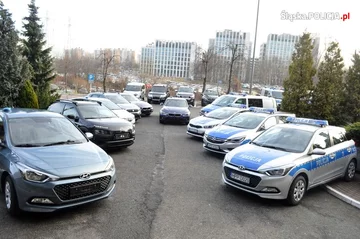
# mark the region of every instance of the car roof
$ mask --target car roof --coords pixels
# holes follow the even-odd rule
[[[75,99],[71,100],[58,100],[54,103],[62,102],[60,103],[72,103],[78,105],[93,104],[98,104],[97,102],[84,100],[78,100]],[[89,98],[93,99],[92,97]],[[86,99],[85,97],[84,99]]]
[[[55,117],[62,118],[63,116],[57,113],[52,112],[45,110],[34,109],[22,108],[3,108],[1,112],[9,118],[18,118],[37,117]]]

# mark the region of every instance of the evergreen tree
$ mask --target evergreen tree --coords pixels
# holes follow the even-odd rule
[[[24,84],[20,89],[19,95],[16,100],[16,107],[25,108],[39,108],[38,99],[38,98],[32,85],[31,79],[33,75],[32,69],[27,60],[23,58],[21,66],[21,72],[22,80],[23,78],[25,80]]]
[[[344,106],[342,112],[344,117],[344,121],[348,122],[352,122],[352,123],[360,121],[360,56],[356,51],[352,59],[353,65],[349,69],[345,78],[345,87]]]
[[[340,108],[344,89],[344,85],[342,81],[344,72],[343,70],[344,66],[343,59],[341,56],[341,51],[339,47],[338,43],[332,42],[328,48],[326,53],[324,57],[324,61],[321,62],[318,71],[318,75],[319,81],[315,88],[313,94],[312,105],[312,115],[317,118],[322,119],[328,120],[330,124],[339,124],[339,120]]]
[[[29,9],[29,16],[24,18],[26,22],[22,24],[24,29],[23,34],[25,38],[23,41],[23,54],[27,59],[32,67],[34,73],[31,80],[35,87],[35,90],[37,94],[40,108],[47,108],[52,102],[55,97],[55,100],[58,96],[53,94],[54,92],[50,90],[50,81],[54,79],[55,77],[53,65],[53,58],[51,55],[51,48],[45,48],[46,44],[45,35],[42,30],[44,26],[40,23],[40,19],[38,16],[38,8],[35,4],[35,0],[31,0],[31,3],[28,5]]]
[[[12,16],[7,9],[5,9],[2,1],[0,0],[0,107],[10,106],[14,106],[14,101],[18,95],[19,89],[23,82],[21,75],[20,54],[17,46],[19,39],[13,22],[11,16]]]
[[[310,110],[309,103],[311,99],[311,95],[313,88],[313,82],[312,78],[315,74],[316,70],[313,65],[313,60],[312,51],[313,47],[311,38],[310,33],[304,33],[300,38],[299,42],[295,46],[295,51],[292,56],[292,62],[289,67],[289,74],[288,78],[284,80],[284,94],[283,99],[281,105],[282,110],[294,113],[299,117],[309,116]]]

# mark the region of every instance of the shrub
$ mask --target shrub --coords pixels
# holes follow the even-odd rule
[[[356,146],[360,147],[360,122],[358,122],[345,126],[346,132],[346,137],[355,141],[356,145]]]
[[[21,87],[17,101],[17,107],[24,108],[34,108],[38,109],[39,108],[38,99],[36,94],[33,88],[32,84],[30,80],[26,80],[23,86]]]

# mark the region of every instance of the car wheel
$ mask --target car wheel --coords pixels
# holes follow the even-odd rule
[[[288,195],[287,200],[288,204],[294,206],[299,204],[303,198],[306,192],[307,183],[305,178],[301,175],[295,178],[295,179],[291,185]]]
[[[353,180],[355,176],[356,167],[356,163],[354,159],[352,159],[349,163],[346,169],[345,176],[344,175],[344,180],[348,182]]]
[[[19,214],[20,210],[19,210],[17,197],[14,185],[10,176],[7,176],[5,180],[4,189],[5,204],[6,208],[10,215],[15,216]]]
[[[164,121],[159,118],[159,122],[160,124],[164,124]]]

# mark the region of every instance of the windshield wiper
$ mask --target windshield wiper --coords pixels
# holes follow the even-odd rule
[[[31,144],[19,144],[15,145],[15,147],[39,147],[39,145]]]
[[[61,141],[48,144],[42,145],[45,146],[52,146],[56,145],[71,144],[77,144],[81,143],[81,141],[69,140],[65,141]]]
[[[261,145],[261,147],[270,148],[283,151],[290,152],[290,150],[280,147],[268,145]]]

